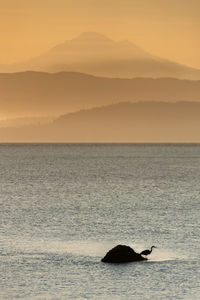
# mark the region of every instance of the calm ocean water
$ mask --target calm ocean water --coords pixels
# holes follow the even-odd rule
[[[0,145],[0,294],[0,299],[131,299],[137,300],[150,299],[200,299],[200,145],[136,145],[132,144],[122,145],[72,145],[68,144],[58,145],[48,144],[22,145]],[[105,264],[100,261],[108,250],[119,243],[130,245],[137,251],[147,249],[153,245],[157,246],[147,262],[131,263],[119,265]]]

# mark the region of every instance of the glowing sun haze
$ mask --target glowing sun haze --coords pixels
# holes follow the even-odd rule
[[[38,55],[52,47],[66,40],[72,39],[84,31],[90,31],[102,33],[116,40],[126,39],[134,43],[155,55],[182,63],[200,69],[200,1],[198,0],[87,0],[0,0],[0,15],[1,43],[0,64],[7,64],[24,60]]]

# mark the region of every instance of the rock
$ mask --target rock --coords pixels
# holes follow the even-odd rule
[[[124,245],[117,245],[117,246],[111,249],[105,256],[101,261],[103,262],[110,263],[120,263],[133,262],[147,260],[147,258],[145,258],[141,255],[140,254],[135,252],[131,247]]]

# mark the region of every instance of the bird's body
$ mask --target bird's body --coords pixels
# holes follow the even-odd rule
[[[151,254],[151,253],[154,247],[155,248],[157,247],[153,246],[152,245],[151,250],[145,250],[140,253],[140,255],[145,255],[146,256],[150,254]]]

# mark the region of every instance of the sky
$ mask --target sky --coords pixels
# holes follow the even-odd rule
[[[7,64],[26,60],[32,57],[39,55],[55,45],[71,39],[79,35],[80,33],[90,31],[102,33],[117,41],[126,39],[134,43],[155,55],[165,58],[200,69],[200,0],[86,0],[0,0],[0,33],[1,39],[0,60],[0,64]]]

